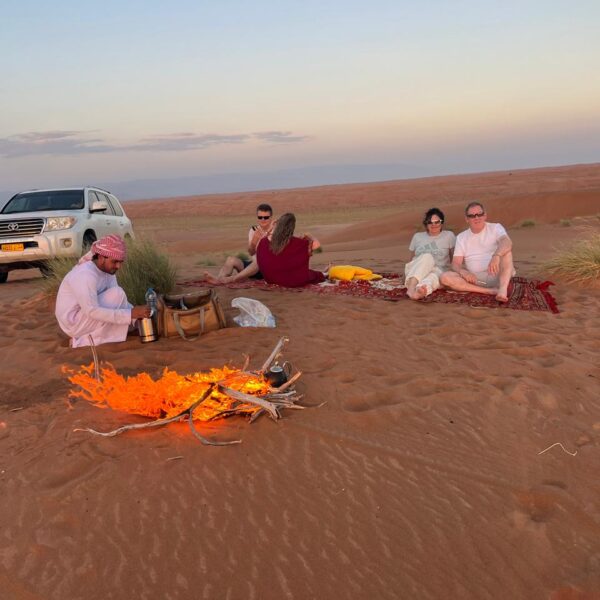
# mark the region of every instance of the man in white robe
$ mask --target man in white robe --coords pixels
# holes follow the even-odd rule
[[[128,301],[124,290],[119,286],[115,275],[126,258],[126,247],[124,241],[117,235],[109,235],[93,243],[91,249],[65,277],[60,286],[57,297],[55,313],[59,326],[71,339],[71,347],[75,348],[85,346],[125,341],[130,326],[137,319],[150,316],[150,308],[146,305],[132,306]]]

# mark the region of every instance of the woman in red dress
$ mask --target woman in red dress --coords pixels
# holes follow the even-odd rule
[[[325,281],[324,273],[309,269],[309,259],[312,254],[313,240],[307,236],[301,238],[293,236],[296,223],[295,215],[291,213],[286,213],[279,218],[270,241],[266,238],[262,239],[257,248],[257,262],[265,280],[269,283],[280,285],[286,287],[299,287],[311,283],[317,283]]]
[[[309,262],[315,240],[306,235],[301,238],[293,235],[296,223],[295,214],[287,213],[279,217],[270,240],[266,237],[261,240],[257,248],[255,259],[248,267],[236,274],[218,279],[208,276],[207,281],[215,283],[225,283],[238,281],[246,279],[260,270],[266,282],[286,287],[299,287],[311,283],[318,283],[325,280],[325,276],[322,272],[309,269]]]

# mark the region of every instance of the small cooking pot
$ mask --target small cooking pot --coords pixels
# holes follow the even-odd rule
[[[288,381],[291,374],[291,364],[287,361],[280,365],[276,364],[271,366],[265,373],[264,375],[267,380],[273,388],[277,388],[281,386]]]

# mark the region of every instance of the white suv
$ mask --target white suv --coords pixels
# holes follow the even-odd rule
[[[18,193],[9,200],[0,212],[0,283],[6,282],[9,271],[16,269],[38,268],[46,275],[48,270],[45,261],[57,257],[78,257],[85,253],[96,239],[109,234],[117,234],[124,238],[133,237],[132,225],[116,196],[99,188],[84,187],[59,189],[35,190]]]

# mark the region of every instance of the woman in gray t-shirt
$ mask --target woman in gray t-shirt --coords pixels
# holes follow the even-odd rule
[[[413,252],[410,262],[405,265],[405,281],[408,297],[414,300],[419,300],[427,296],[440,287],[439,275],[448,269],[452,259],[452,254],[456,238],[452,232],[443,230],[444,214],[439,208],[431,208],[425,214],[423,222],[426,231],[415,233],[408,248]]]

